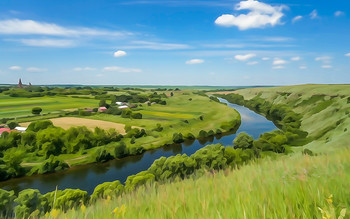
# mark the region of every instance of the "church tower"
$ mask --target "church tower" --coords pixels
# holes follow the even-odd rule
[[[23,88],[23,84],[22,83],[21,78],[19,79],[18,88]]]

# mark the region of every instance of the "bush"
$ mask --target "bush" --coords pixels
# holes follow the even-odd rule
[[[190,140],[195,139],[195,136],[191,133],[187,133],[189,134],[185,135],[185,139],[192,139]]]
[[[173,136],[173,142],[176,143],[180,143],[184,142],[183,135],[180,133],[174,133]]]
[[[18,204],[14,209],[16,216],[16,218],[28,218],[30,214],[36,210],[41,211],[39,212],[44,212],[44,206],[42,205],[43,199],[43,197],[37,189],[27,189],[20,192],[19,191],[18,197],[14,201]]]
[[[251,136],[244,132],[242,132],[237,135],[238,136],[234,139],[233,144],[234,142],[234,148],[248,149],[253,147],[253,143],[254,139]]]
[[[38,120],[40,121],[36,121],[31,123],[30,124],[27,129],[27,131],[29,131],[38,132],[38,131],[46,129],[50,127],[53,127],[53,123],[49,120]]]
[[[149,184],[155,181],[155,176],[151,173],[147,171],[143,171],[139,173],[138,174],[129,176],[126,181],[125,186],[125,190],[128,191],[132,191],[139,186]]]
[[[114,156],[117,158],[121,158],[127,155],[127,151],[126,144],[123,142],[119,142],[121,143],[115,143],[114,150]]]
[[[163,126],[162,128],[161,124],[157,123],[156,126],[157,127],[151,130],[159,132],[163,131]]]
[[[7,125],[11,130],[17,127],[18,125],[18,123],[14,121],[10,121],[12,122],[8,122]]]
[[[80,116],[91,116],[92,113],[90,111],[80,110],[79,113]]]
[[[79,189],[66,189],[62,191],[61,191],[58,193],[57,194],[55,203],[56,204],[52,207],[56,209],[62,209],[60,210],[66,211],[73,208],[77,208],[82,204],[86,205],[88,203],[89,197],[88,193]]]
[[[133,112],[129,109],[124,109],[126,110],[122,110],[121,117],[124,118],[130,118],[132,113]]]
[[[199,138],[207,138],[208,137],[208,133],[204,130],[201,130],[199,133],[198,139]]]
[[[97,200],[98,199],[106,199],[109,197],[116,197],[122,194],[124,190],[124,186],[121,184],[119,180],[117,180],[113,182],[107,182],[100,184],[99,185],[95,187],[93,194],[91,196],[90,200],[93,202]]]
[[[107,151],[106,149],[99,148],[99,150],[98,148],[94,154],[96,163],[97,162],[106,162],[115,158],[108,152]]]
[[[42,108],[38,107],[34,107],[33,109],[32,107],[32,114],[37,115],[38,115],[42,112]]]
[[[14,206],[14,202],[13,202],[16,197],[14,194],[14,191],[8,191],[0,189],[0,217],[3,218],[1,217],[5,218],[5,216],[8,216],[12,214],[12,210]]]
[[[31,171],[31,173],[36,173],[43,174],[57,172],[65,169],[69,167],[68,164],[63,161],[52,155],[48,158],[50,159],[45,160],[38,168],[33,168]]]
[[[142,119],[142,114],[140,113],[132,113],[131,116],[131,118],[136,119]]]

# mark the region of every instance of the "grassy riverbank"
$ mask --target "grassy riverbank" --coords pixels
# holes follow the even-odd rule
[[[149,187],[142,187],[133,193],[124,195],[116,199],[101,199],[91,206],[69,211],[65,214],[56,210],[52,211],[51,215],[60,218],[113,218],[117,215],[126,218],[228,218],[236,217],[247,218],[349,218],[350,204],[350,164],[349,160],[350,154],[349,148],[350,144],[350,119],[349,115],[350,85],[305,85],[288,87],[270,88],[245,89],[236,91],[247,99],[251,99],[257,95],[274,104],[282,104],[287,105],[301,115],[301,129],[308,131],[311,142],[303,146],[293,148],[295,153],[274,158],[267,158],[249,164],[238,169],[228,170],[215,173],[209,173],[197,179],[187,179],[173,183],[158,185],[154,184]],[[313,150],[313,156],[301,154],[302,149],[309,149]]]

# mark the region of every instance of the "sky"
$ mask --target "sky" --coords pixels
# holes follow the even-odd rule
[[[242,1],[230,0],[114,0],[34,0],[0,0],[0,84],[17,83],[20,77],[24,83],[40,84],[129,85],[210,85],[214,86],[287,85],[313,83],[350,83],[350,2],[342,0],[327,1],[323,0],[295,0],[291,1],[261,0],[246,0]]]

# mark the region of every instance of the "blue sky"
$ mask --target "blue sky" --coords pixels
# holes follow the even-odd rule
[[[134,1],[88,0],[38,0],[34,1],[22,0],[1,0],[0,5],[0,83],[16,83],[20,77],[24,83],[41,84],[104,84],[173,85],[280,85],[312,83],[350,83],[350,2],[342,0],[326,1],[295,0],[289,1],[261,0],[232,1],[222,0],[213,1],[155,0]]]

